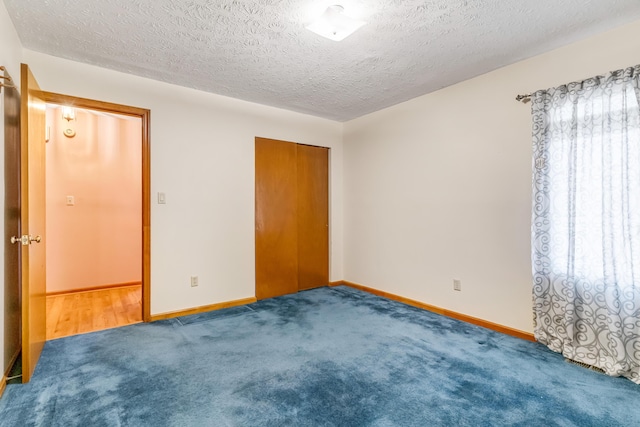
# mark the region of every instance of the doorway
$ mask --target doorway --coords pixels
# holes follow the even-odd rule
[[[15,175],[5,177],[5,187],[12,181],[19,186],[19,230],[11,229],[10,240],[18,252],[19,264],[20,314],[21,341],[20,346],[22,358],[21,368],[21,379],[23,383],[29,382],[39,359],[46,340],[46,259],[45,252],[47,241],[46,229],[45,162],[46,126],[45,115],[47,103],[89,109],[102,112],[137,117],[141,120],[140,138],[141,142],[141,214],[142,232],[135,239],[141,240],[141,268],[142,272],[141,299],[142,321],[151,321],[150,307],[150,110],[48,92],[42,90],[28,65],[23,63],[20,68],[21,95],[19,120],[20,124],[19,168]],[[93,236],[67,236],[76,239],[91,239]],[[7,225],[5,220],[5,233]]]
[[[96,325],[100,330],[108,327],[108,322],[131,323],[140,320],[150,322],[150,159],[150,145],[149,134],[150,110],[48,92],[43,92],[43,99],[49,105],[70,107],[91,116],[91,123],[121,120],[124,125],[119,128],[121,132],[133,127],[138,136],[133,137],[139,151],[137,156],[133,156],[137,168],[128,168],[129,172],[136,169],[140,176],[137,202],[138,228],[133,227],[130,220],[119,219],[113,226],[127,228],[134,234],[127,237],[125,232],[124,239],[137,240],[135,248],[140,280],[117,279],[125,277],[133,271],[129,262],[128,272],[109,276],[108,272],[102,272],[104,278],[92,284],[74,283],[72,287],[79,291],[74,293],[71,304],[78,304],[81,310],[88,310],[87,302],[80,302],[85,297],[91,296],[91,310],[99,312],[109,299],[114,302],[116,310],[120,315],[120,319],[102,320],[98,319]],[[60,121],[68,124],[58,131],[58,138],[64,142],[73,144],[80,130],[79,115],[73,120],[63,119],[59,110]],[[64,209],[70,210],[79,207],[80,199],[76,199],[76,195],[64,193],[63,199]],[[86,239],[90,244],[97,234],[97,230],[88,228],[76,239]],[[47,286],[47,294],[54,298],[60,289]],[[109,202],[109,197],[102,199],[106,206],[114,206],[119,200],[113,200],[114,195]],[[97,157],[114,156],[115,150],[99,153]],[[101,233],[104,238],[110,231],[102,229]],[[97,206],[92,206],[94,214],[100,211]],[[52,309],[58,309],[62,303],[58,303],[58,307],[51,304]],[[130,313],[133,305],[138,313]],[[114,245],[126,243],[111,242],[112,250]],[[47,137],[52,141],[51,129]],[[113,135],[114,139],[122,135]],[[139,298],[140,304],[135,303]]]
[[[47,233],[46,256],[46,336],[48,340],[142,322],[142,179],[141,118],[83,108],[46,103],[46,227]]]

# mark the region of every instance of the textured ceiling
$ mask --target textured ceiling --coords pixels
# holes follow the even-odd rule
[[[345,121],[378,110],[640,18],[640,1],[636,0],[325,0],[99,0],[4,0],[23,45],[31,50],[210,92],[341,121]],[[353,16],[369,23],[340,43],[324,39],[303,28],[311,19],[332,4],[340,4]]]

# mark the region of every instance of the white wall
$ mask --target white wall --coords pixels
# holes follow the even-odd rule
[[[0,65],[4,65],[17,84],[19,86],[20,70],[20,66],[22,51],[22,47],[5,7],[4,2],[0,2]],[[0,345],[2,348],[0,355],[0,377],[4,374],[5,370],[8,366],[10,356],[5,355],[4,341],[5,337],[4,332],[4,310],[5,306],[4,295],[4,284],[0,293]],[[4,177],[4,119],[3,121],[4,114],[3,95],[0,99],[0,141],[2,141],[2,148],[0,148],[0,177]],[[0,211],[4,216],[4,184],[0,188]],[[4,253],[0,251],[0,277],[4,279]]]
[[[345,169],[344,248],[345,279],[375,288],[526,331],[532,331],[530,247],[531,176],[531,132],[530,107],[514,100],[515,95],[554,86],[640,63],[640,25],[639,21],[632,24],[501,69],[346,123],[344,130]],[[453,278],[462,280],[462,292],[452,291]]]
[[[529,236],[530,208],[530,107],[513,101],[516,94],[553,86],[640,62],[640,21],[610,32],[516,64],[347,123],[339,123],[171,85],[28,51],[22,51],[3,4],[0,9],[0,61],[17,77],[20,59],[29,64],[44,90],[151,109],[152,237],[152,314],[254,296],[254,136],[259,136],[331,147],[331,280],[345,279],[527,331],[531,331]],[[167,192],[167,205],[155,204],[155,193]],[[452,291],[452,278],[462,279],[463,292]],[[190,288],[189,275],[200,275],[200,287]],[[343,270],[343,217],[345,233]],[[345,173],[343,185],[343,138]]]
[[[156,314],[255,296],[254,201],[254,137],[259,136],[321,146],[330,147],[331,163],[330,180],[331,226],[331,280],[340,280],[342,275],[342,123],[335,122],[163,83],[25,50],[24,61],[29,64],[42,89],[48,91],[151,109],[151,313]],[[164,206],[156,203],[156,192],[165,192],[167,202]],[[190,288],[190,275],[199,275],[199,287]]]

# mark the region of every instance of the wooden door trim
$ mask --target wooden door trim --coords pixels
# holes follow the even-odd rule
[[[46,103],[52,103],[130,116],[140,118],[142,126],[142,255],[142,318],[144,322],[151,322],[150,304],[151,299],[150,284],[150,236],[151,232],[150,213],[151,200],[150,181],[150,110],[136,107],[55,93],[43,91],[42,95]]]

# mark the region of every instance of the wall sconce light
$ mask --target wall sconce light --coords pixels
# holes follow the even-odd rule
[[[361,27],[366,24],[366,22],[358,20],[344,14],[344,7],[340,5],[334,5],[328,7],[324,13],[305,28],[319,35],[335,41],[340,41],[347,37]]]
[[[71,107],[62,107],[62,118],[68,121],[75,120],[76,116],[75,113],[75,109]]]
[[[71,107],[65,107],[62,107],[62,118],[66,120],[67,120],[68,124],[69,124],[69,126],[71,121],[76,119],[75,109]],[[73,138],[76,134],[75,130],[70,127],[67,127],[63,132],[63,133],[66,137]]]

